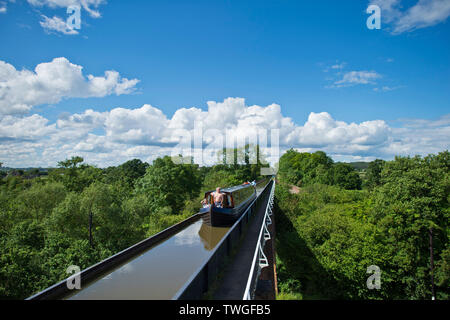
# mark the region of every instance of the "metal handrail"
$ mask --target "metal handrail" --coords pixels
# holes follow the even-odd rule
[[[253,259],[245,291],[242,300],[251,300],[253,291],[251,288],[255,288],[258,276],[263,268],[269,266],[267,258],[264,253],[265,242],[270,239],[270,234],[267,228],[272,222],[269,216],[273,214],[272,210],[274,202],[275,184],[275,180],[273,182],[270,193],[265,212],[265,214],[256,245]]]

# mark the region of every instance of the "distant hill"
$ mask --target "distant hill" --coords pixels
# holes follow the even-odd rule
[[[364,170],[366,170],[367,169],[370,162],[351,162],[347,163],[350,164],[354,169],[359,171]]]
[[[0,171],[20,170],[27,171],[34,169],[38,169],[41,172],[45,172],[50,171],[48,170],[52,168],[40,168],[42,167],[37,168],[33,167],[21,168],[3,167],[0,167]]]
[[[15,176],[22,176],[26,178],[33,178],[39,176],[47,176],[49,173],[49,169],[51,168],[35,168],[31,167],[25,168],[17,168],[5,167],[1,167],[0,170],[0,176],[1,178],[5,178],[10,175]]]

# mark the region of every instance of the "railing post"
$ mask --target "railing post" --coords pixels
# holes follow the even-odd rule
[[[257,282],[262,269],[269,266],[269,262],[264,252],[265,241],[272,239],[270,233],[267,227],[273,222],[270,217],[273,213],[272,209],[274,204],[275,182],[273,177],[271,183],[272,183],[270,191],[267,197],[267,202],[260,232],[257,242],[256,246],[253,260],[243,297],[243,300],[251,300],[252,298],[253,292],[256,287]],[[264,196],[261,198],[261,202]]]

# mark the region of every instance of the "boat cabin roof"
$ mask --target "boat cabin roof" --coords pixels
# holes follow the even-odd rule
[[[250,184],[244,184],[246,185],[241,185],[225,188],[221,188],[221,192],[226,193],[232,193],[238,190],[250,187],[252,187],[252,185]],[[205,194],[216,191],[214,190],[216,189],[208,191]]]

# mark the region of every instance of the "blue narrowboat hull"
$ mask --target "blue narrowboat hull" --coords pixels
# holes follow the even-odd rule
[[[256,198],[256,194],[253,194],[253,196],[249,197],[246,202],[242,204],[236,208],[220,208],[213,205],[209,207],[200,209],[200,213],[205,213],[203,220],[205,223],[214,227],[224,227],[233,225],[245,211],[249,204]]]

